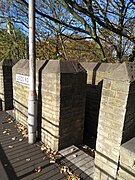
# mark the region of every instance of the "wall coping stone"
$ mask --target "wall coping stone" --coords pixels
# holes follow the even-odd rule
[[[135,80],[135,62],[131,62],[117,63],[103,63],[87,62],[80,62],[81,64],[86,70],[88,74],[88,76],[93,76],[93,75],[95,72],[97,76],[99,72],[100,73],[104,73],[102,78],[101,79],[102,80],[105,79],[109,79],[119,81],[126,81],[131,82]],[[89,79],[89,83],[91,83],[91,81],[93,80]],[[100,79],[95,80],[98,81],[100,80]]]
[[[121,64],[117,63],[102,63],[88,62],[80,62],[83,67],[88,71],[94,71],[94,70],[98,72],[109,72],[107,73],[111,72]]]
[[[135,154],[135,137],[131,139],[122,145],[121,148],[128,149],[126,150],[130,151]]]
[[[101,81],[106,77],[108,77],[108,74],[110,74],[121,64],[117,63],[103,63],[87,62],[80,62],[82,66],[86,69],[88,75],[87,82],[89,84],[93,84],[93,78],[94,80],[94,84],[97,84]]]
[[[135,63],[131,63],[123,62],[125,63],[120,64],[116,69],[109,74],[107,74],[105,78],[110,79],[112,79],[118,81],[126,81],[131,82],[135,80]]]
[[[55,74],[64,73],[72,73],[74,74],[79,73],[81,72],[86,73],[86,71],[81,65],[78,61],[73,61],[57,60],[43,60],[39,61],[36,61],[36,70],[42,69],[42,72],[43,74],[48,73],[57,73]],[[28,74],[29,70],[29,61],[27,60],[21,59],[23,60],[21,60],[15,64],[13,68],[14,72],[19,72],[23,74]]]

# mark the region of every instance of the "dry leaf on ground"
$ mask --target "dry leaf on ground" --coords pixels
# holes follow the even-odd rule
[[[35,168],[35,172],[38,173],[42,171],[42,170],[41,166],[37,166],[39,167]]]
[[[11,131],[11,129],[5,129],[3,132],[3,134],[5,134],[9,135]]]
[[[28,158],[26,160],[27,162],[31,160],[32,159]]]
[[[68,166],[62,165],[60,169],[60,173],[62,174],[63,173],[68,173],[69,172],[69,168],[67,167]]]
[[[52,164],[56,162],[55,160],[51,159],[50,158],[50,163],[52,163]]]
[[[17,123],[16,124],[14,127],[17,128],[17,131],[22,133],[23,137],[24,138],[28,138],[28,131],[26,127],[21,124]]]
[[[16,137],[13,137],[12,140],[15,141],[16,139]]]
[[[80,177],[78,175],[74,174],[70,175],[69,174],[67,180],[80,180]]]
[[[77,157],[78,155],[77,154],[73,154],[73,157]]]

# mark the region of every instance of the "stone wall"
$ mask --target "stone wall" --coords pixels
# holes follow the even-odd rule
[[[120,163],[119,168],[118,175],[117,179],[120,180],[134,180],[135,178],[135,137],[133,138],[129,141],[122,145],[120,151]]]
[[[19,74],[26,76],[28,76],[28,69],[29,63],[27,59],[27,61],[25,60],[20,60],[13,68],[13,101],[14,109],[14,113],[13,113],[16,120],[20,122],[22,124],[26,126],[27,125],[28,111],[27,113],[28,109],[28,91],[29,85],[24,83],[17,82],[16,79],[16,75]]]
[[[37,61],[37,85],[38,111],[38,123],[37,121],[39,135],[42,141],[45,145],[49,145],[53,150],[58,150],[73,144],[78,144],[82,143],[83,139],[83,133],[85,106],[86,79],[86,73],[79,63],[70,61],[71,62],[52,60],[48,61]],[[27,116],[28,116],[27,112],[28,90],[28,85],[20,83],[16,81],[16,74],[21,74],[27,77],[28,75],[28,61],[21,60],[13,67],[13,76],[14,98],[14,114],[17,120],[23,124],[27,125]]]
[[[127,101],[126,112],[123,131],[123,136],[122,143],[126,142],[132,138],[135,137],[135,81],[134,81],[130,83],[129,92],[128,100]]]
[[[89,63],[82,63],[82,66],[76,62],[71,62],[51,60],[49,61],[37,61],[37,68],[36,72],[37,86],[36,85],[38,104],[38,114],[37,118],[38,130],[38,134],[44,144],[49,146],[55,150],[59,150],[73,144],[81,144],[83,141],[83,137],[84,123],[85,125],[85,133],[88,134],[87,139],[97,134],[95,164],[94,180],[101,180],[116,179],[117,177],[121,180],[125,177],[129,177],[134,175],[134,167],[133,162],[134,156],[133,149],[130,149],[130,144],[134,144],[135,130],[135,63],[111,64]],[[16,120],[27,126],[28,110],[27,111],[28,103],[28,83],[24,83],[17,81],[16,76],[18,74],[22,74],[27,80],[29,62],[26,60],[20,60],[13,68],[13,81],[14,113]],[[12,76],[8,77],[11,73],[11,68],[7,67],[7,63],[2,62],[0,69],[0,82],[1,86],[0,91],[0,107],[5,108],[12,99]],[[86,108],[85,106],[86,84],[86,71],[81,67],[83,66],[87,71],[88,76],[87,83],[87,93]],[[126,142],[131,139],[133,138],[130,143]],[[127,153],[127,157],[123,156]],[[128,162],[128,158],[132,161]],[[85,124],[84,121],[84,114],[85,116]]]
[[[133,105],[134,99],[133,95],[134,83],[133,69],[134,65],[131,69],[131,64],[128,64],[124,63],[120,65],[112,72],[113,73],[108,74],[104,80],[101,99],[100,108],[97,139],[96,146],[95,167],[94,180],[105,179],[116,179],[119,162],[120,152],[120,147],[123,141],[124,139],[124,141],[131,137],[130,131],[134,132],[133,131],[134,125],[134,115],[133,113],[131,120],[129,117],[130,112],[131,114],[130,107]],[[134,134],[133,132],[132,137]]]
[[[12,60],[5,59],[0,62],[0,110],[9,110],[13,109],[13,98],[12,81]]]
[[[95,148],[96,141],[97,135],[97,131],[99,112],[101,98],[101,95],[103,80],[105,78],[106,74],[111,72],[120,64],[104,63],[95,63],[81,62],[81,64],[87,71],[87,87],[86,98],[85,115],[84,134],[84,142],[92,148]]]

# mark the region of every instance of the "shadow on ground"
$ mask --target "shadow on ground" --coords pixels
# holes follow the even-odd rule
[[[63,174],[60,173],[60,169],[57,163],[51,165],[49,160],[45,155],[45,154],[41,152],[40,147],[35,144],[34,145],[30,145],[27,143],[27,139],[23,139],[20,143],[19,139],[23,136],[18,132],[14,126],[16,122],[11,122],[11,116],[6,113],[1,111],[0,114],[0,166],[0,179],[5,180],[17,180],[21,179],[26,180],[34,180],[32,179],[38,180],[42,180],[40,179],[47,180],[66,180],[67,176]],[[41,172],[38,173],[34,170],[41,166]],[[4,133],[4,131],[8,132],[9,133]],[[16,138],[13,141],[12,138]]]

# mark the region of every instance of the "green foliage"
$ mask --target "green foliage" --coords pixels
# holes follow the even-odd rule
[[[11,34],[7,32],[8,31],[4,29],[0,29],[0,60],[8,58],[6,59],[14,59],[12,60],[20,59],[25,57],[25,38],[24,34],[22,34],[19,30],[15,29],[13,34],[12,32]]]
[[[97,62],[101,60],[102,53],[100,53],[100,49],[95,42],[91,39],[85,38],[84,36],[76,35],[71,37],[76,39],[75,40],[70,38],[65,37],[61,37],[63,40],[63,44],[61,43],[59,38],[54,37],[52,38],[48,38],[48,40],[42,40],[41,42],[37,42],[36,45],[36,57],[39,59],[60,59],[73,60],[86,61]],[[114,58],[110,58],[113,50],[111,47],[106,44],[103,43],[103,45],[105,52],[106,57],[109,63],[114,61]],[[65,48],[65,50],[63,50],[62,46],[66,47]]]
[[[36,49],[37,58],[42,59],[54,59],[58,58],[63,59],[74,59],[90,61],[106,61],[110,62],[117,61],[121,62],[125,61],[131,52],[132,51],[132,47],[135,42],[135,28],[134,13],[135,5],[134,1],[128,0],[127,1],[99,0],[90,1],[76,0],[72,1],[68,0],[41,0],[39,1],[35,1],[36,7]],[[6,30],[1,30],[3,34],[0,34],[0,59],[7,57],[11,57],[17,59],[24,58],[24,36],[21,32],[17,33],[14,27],[18,28],[19,27],[21,31],[28,35],[28,8],[29,0],[1,0],[0,13],[0,24],[2,28],[6,25],[7,31],[9,27],[9,29],[15,31],[15,33],[10,33],[8,34]],[[79,36],[83,34],[83,37],[89,37],[90,41],[84,40],[74,40],[71,38],[77,34]],[[18,39],[18,33],[20,36]],[[68,38],[64,38],[68,35]]]

